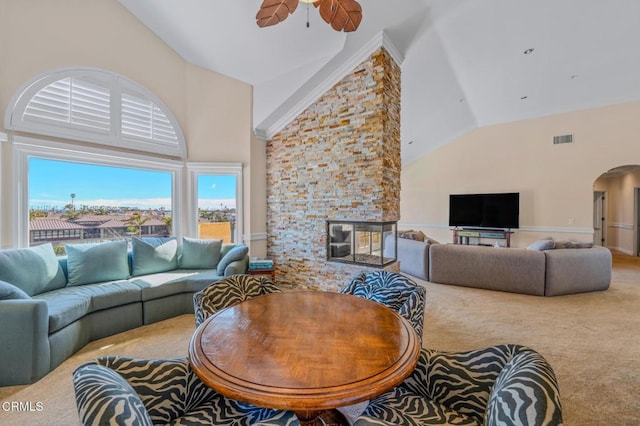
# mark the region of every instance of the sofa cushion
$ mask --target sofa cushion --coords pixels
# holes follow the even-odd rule
[[[30,299],[29,295],[19,288],[11,284],[4,281],[0,281],[0,300],[23,299]]]
[[[215,268],[220,260],[220,253],[222,245],[222,240],[202,239],[196,239],[183,237],[181,254],[179,258],[179,267],[183,269],[192,269]]]
[[[437,244],[429,246],[429,272],[430,281],[436,283],[457,285],[541,296],[545,294],[545,252],[514,248],[500,248],[447,244]]]
[[[7,250],[0,251],[0,280],[10,283],[24,291],[27,295],[32,296],[44,292],[64,287],[67,280],[55,254],[51,243],[48,243],[28,248]]]
[[[187,270],[179,269],[170,271],[138,277],[132,280],[133,283],[142,289],[142,301],[146,301],[160,298],[182,293],[191,293],[199,291],[211,284],[225,277],[219,275],[215,269],[203,270]]]
[[[172,237],[168,238],[134,238],[132,240],[132,275],[137,276],[156,273],[172,270],[178,268],[178,246],[176,238]]]
[[[119,240],[96,243],[80,244],[70,244],[66,245],[67,258],[68,280],[67,286],[73,286],[91,283],[97,283],[128,278],[129,274],[129,268],[127,256],[127,240]]]
[[[243,244],[239,244],[228,251],[219,262],[217,266],[217,271],[218,275],[224,275],[225,270],[228,265],[234,261],[242,260],[248,253],[248,247]]]
[[[61,329],[86,315],[90,312],[91,296],[86,294],[80,294],[71,287],[56,290],[40,294],[33,297],[34,300],[41,300],[46,302],[49,313],[49,334]]]

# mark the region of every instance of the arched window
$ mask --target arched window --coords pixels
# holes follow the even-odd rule
[[[9,104],[5,118],[5,129],[96,143],[181,158],[186,158],[186,147],[183,134],[173,114],[158,98],[138,83],[112,72],[91,68],[68,68],[51,71],[28,82],[19,90]]]

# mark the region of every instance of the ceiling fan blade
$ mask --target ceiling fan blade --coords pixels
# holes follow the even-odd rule
[[[321,17],[337,31],[351,32],[356,30],[360,24],[362,19],[362,6],[355,0],[319,0],[313,4],[319,3]]]
[[[294,12],[298,5],[298,0],[264,0],[256,16],[256,22],[259,27],[265,27],[274,25],[285,20],[288,16]]]

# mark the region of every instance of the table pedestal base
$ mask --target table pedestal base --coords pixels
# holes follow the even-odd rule
[[[330,409],[332,410],[316,411],[296,411],[295,413],[299,420],[301,426],[349,426],[349,423],[345,416],[337,409]]]

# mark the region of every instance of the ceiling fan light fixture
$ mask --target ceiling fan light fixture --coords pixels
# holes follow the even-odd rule
[[[265,27],[274,25],[280,23],[296,10],[299,2],[307,3],[307,15],[309,8],[308,4],[313,4],[315,8],[318,8],[320,15],[324,21],[331,25],[334,30],[338,31],[351,32],[357,29],[362,19],[362,8],[357,0],[264,0],[256,16],[256,22],[259,27]]]

